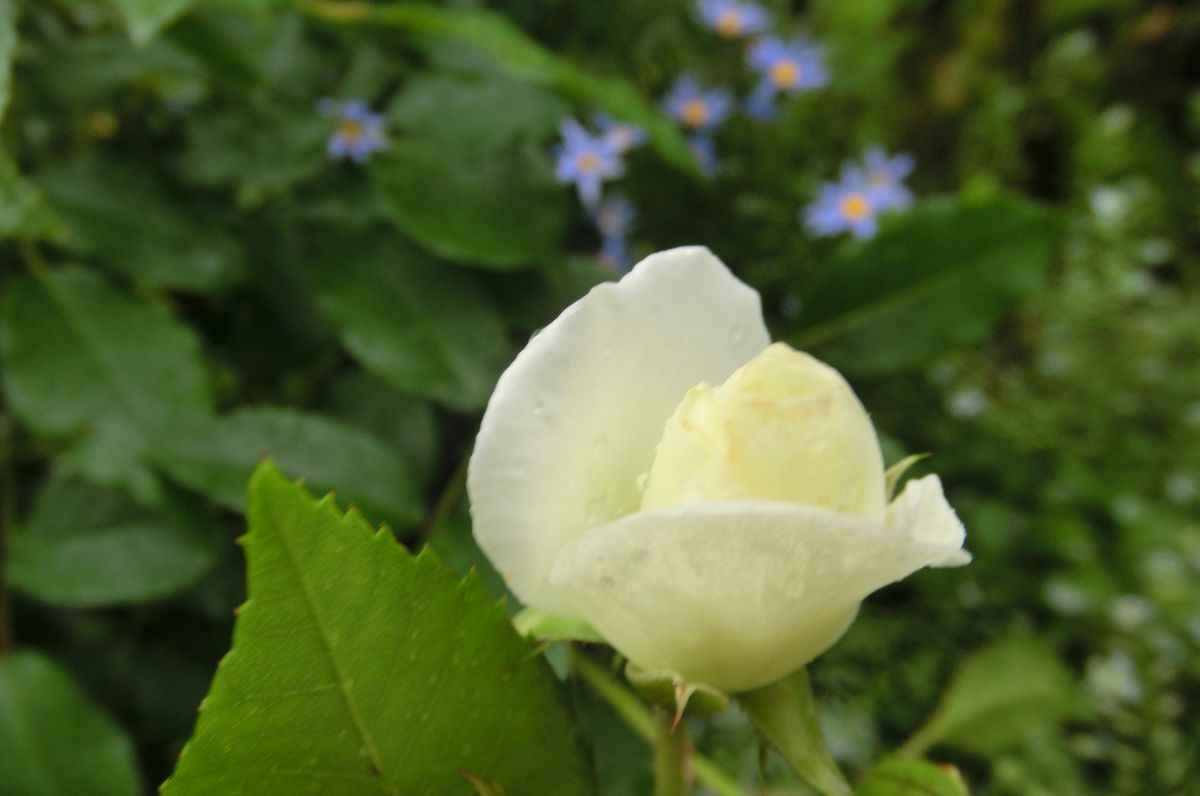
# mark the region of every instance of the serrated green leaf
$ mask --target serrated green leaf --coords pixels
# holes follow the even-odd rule
[[[359,506],[374,522],[389,522],[398,527],[410,527],[423,517],[423,506],[403,459],[373,436],[320,415],[287,408],[255,407],[239,410],[194,427],[163,436],[155,446],[155,458],[172,478],[235,510],[245,509],[245,488],[255,467],[264,457],[270,456],[291,476],[302,478],[316,490],[335,492],[340,500]]]
[[[485,403],[509,355],[505,326],[472,274],[432,262],[425,256],[387,236],[365,234],[331,240],[308,269],[319,306],[332,323],[345,346],[363,365],[407,392],[433,398],[454,409],[473,410]]]
[[[7,286],[0,339],[4,395],[19,419],[31,429],[50,435],[81,437],[73,453],[78,465],[91,479],[108,484],[141,482],[144,478],[142,462],[152,439],[202,423],[210,411],[211,397],[198,342],[192,332],[159,307],[141,303],[119,292],[95,273],[71,266],[16,280]]]
[[[891,758],[880,762],[867,773],[854,791],[855,796],[968,796],[967,788],[955,770],[925,761],[900,758]]]
[[[825,796],[850,796],[850,787],[827,747],[818,722],[816,706],[807,669],[801,668],[791,675],[765,687],[735,695],[736,699],[766,741],[781,753],[793,771]]]
[[[136,796],[142,792],[137,776],[132,745],[121,729],[91,703],[66,671],[50,660],[34,652],[17,651],[0,659],[0,749],[3,753],[0,793],[6,796]]]
[[[239,792],[287,796],[316,789],[329,794],[469,794],[471,777],[507,793],[560,795],[588,793],[584,761],[555,679],[530,644],[515,636],[501,607],[488,603],[472,580],[460,583],[428,552],[414,558],[395,543],[389,531],[374,532],[357,514],[340,515],[329,498],[316,503],[268,463],[259,468],[251,485],[249,534],[245,537],[250,595],[235,626],[233,648],[217,672],[195,732],[163,790],[164,796]]]
[[[144,44],[156,36],[160,31],[173,22],[195,4],[197,0],[112,0],[123,14],[131,38],[135,44]]]
[[[98,487],[78,479],[61,477],[51,480],[38,494],[28,520],[13,537],[6,572],[12,587],[41,600],[64,606],[94,606],[157,599],[190,586],[214,565],[217,539],[179,506],[169,504],[155,508],[140,506],[118,492]]]
[[[1001,640],[970,655],[963,663],[950,683],[931,717],[904,745],[901,751],[906,755],[919,756],[932,747],[942,745],[986,755],[999,753],[1018,744],[1036,728],[1055,724],[1063,719],[1071,707],[1073,684],[1070,673],[1057,657],[1042,644],[1032,639],[1018,637]]]
[[[530,141],[499,142],[481,139],[474,147],[457,146],[452,140],[433,136],[410,137],[376,158],[371,169],[372,178],[387,203],[394,223],[414,240],[437,255],[463,264],[502,269],[519,268],[551,261],[557,253],[565,224],[567,193],[553,179],[548,158]]]
[[[17,45],[17,10],[15,0],[0,0],[0,122],[2,122],[10,100],[11,90],[11,71]]]
[[[804,298],[800,331],[790,339],[798,348],[813,350],[842,369],[864,373],[892,372],[915,366],[953,346],[971,344],[983,339],[1015,301],[1042,286],[1058,233],[1056,218],[1047,210],[1025,199],[1000,195],[986,200],[942,199],[925,202],[885,227],[876,237],[864,243],[850,245],[827,269]]]
[[[86,157],[57,163],[34,177],[69,230],[65,244],[79,253],[100,258],[113,269],[147,285],[203,291],[225,287],[243,276],[244,262],[240,246],[208,213],[177,201],[160,187],[148,169],[130,162]]]
[[[634,88],[623,80],[596,76],[545,49],[499,12],[480,8],[449,7],[417,2],[363,3],[312,2],[305,7],[309,12],[331,20],[346,22],[365,22],[392,26],[467,44],[486,54],[511,75],[534,84],[552,87],[585,102],[591,103],[621,120],[646,129],[651,144],[665,160],[685,171],[698,174],[697,166],[678,127],[638,94]]]

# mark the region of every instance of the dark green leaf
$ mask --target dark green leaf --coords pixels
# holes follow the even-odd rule
[[[1037,728],[1055,724],[1067,714],[1074,698],[1071,674],[1052,652],[1036,640],[1018,637],[1001,640],[970,655],[956,673],[932,716],[904,745],[903,752],[918,757],[930,748],[941,744],[985,755],[993,755],[1017,745]]]
[[[55,663],[34,652],[16,652],[0,659],[0,751],[4,752],[0,791],[4,796],[136,796],[142,792],[137,776],[132,745],[119,727],[93,705],[68,674]]]
[[[195,4],[197,0],[112,0],[124,15],[130,36],[135,43],[141,45],[153,38],[164,28],[173,22]]]
[[[397,545],[388,531],[374,532],[357,514],[340,515],[328,498],[316,504],[268,464],[258,470],[251,487],[250,532],[246,538],[250,591],[235,628],[233,648],[216,674],[195,734],[162,792],[167,796],[239,792],[287,796],[314,788],[337,794],[470,794],[470,777],[509,794],[586,794],[585,764],[555,679],[539,656],[513,632],[501,607],[488,603],[474,581],[459,582],[428,552],[414,558]]]
[[[961,778],[953,768],[940,766],[926,761],[900,758],[891,758],[881,762],[871,769],[855,789],[855,796],[968,796],[968,792]]]
[[[74,457],[87,476],[102,483],[145,482],[140,463],[151,441],[168,432],[197,426],[210,412],[211,396],[195,335],[159,307],[138,302],[118,292],[96,274],[79,268],[65,268],[13,281],[8,287],[3,306],[4,335],[0,335],[5,397],[19,418],[32,429],[51,435],[82,435]]]
[[[0,151],[0,239],[11,236],[37,239],[62,235],[63,223],[46,203],[42,192],[20,174],[15,164],[4,153]]]
[[[944,199],[927,202],[885,227],[874,239],[850,246],[827,269],[804,298],[800,332],[791,339],[800,348],[813,349],[840,368],[857,372],[889,372],[916,366],[949,348],[979,342],[1015,301],[1042,286],[1059,228],[1050,212],[1024,199],[1002,196],[984,200]]]
[[[597,76],[581,69],[545,49],[498,12],[480,8],[448,7],[416,2],[398,2],[351,6],[334,3],[314,3],[309,7],[313,13],[344,21],[367,21],[409,29],[421,33],[465,43],[482,51],[513,76],[532,83],[552,87],[598,107],[624,122],[644,128],[652,144],[662,157],[679,168],[696,174],[696,166],[684,139],[676,126],[637,93],[634,88],[622,80]]]
[[[737,700],[767,742],[781,753],[792,769],[819,792],[828,796],[849,796],[850,787],[826,746],[818,721],[816,707],[807,670],[802,668],[791,675],[765,687],[736,695]]]
[[[88,606],[144,601],[166,596],[193,584],[215,563],[215,537],[180,507],[169,504],[158,509],[140,506],[121,494],[74,478],[55,478],[38,495],[28,521],[14,538],[6,572],[14,587],[41,600],[61,605]]]
[[[112,268],[146,285],[196,290],[209,290],[223,287],[240,278],[244,269],[243,255],[237,241],[227,234],[210,214],[177,201],[161,188],[145,167],[112,159],[81,158],[56,164],[35,176],[53,206],[62,215],[70,234],[66,242],[79,253],[97,256]]]
[[[320,307],[333,324],[346,347],[364,365],[408,392],[433,398],[453,408],[471,410],[484,404],[509,354],[505,330],[484,292],[477,285],[472,274],[437,264],[389,237],[364,235],[332,241],[309,269]]]
[[[336,492],[341,500],[358,505],[372,520],[389,522],[401,527],[411,526],[422,518],[422,504],[403,459],[376,438],[320,415],[284,408],[245,408],[182,432],[164,436],[155,449],[160,464],[174,479],[211,497],[223,505],[236,510],[243,510],[246,486],[258,461],[269,455],[289,474],[304,479],[317,490]]]
[[[545,263],[556,256],[565,221],[567,192],[553,180],[547,155],[530,142],[512,141],[507,143],[482,140],[471,146],[458,145],[450,138],[423,135],[398,142],[390,152],[377,158],[371,173],[389,206],[395,223],[413,239],[442,257],[466,264],[505,269]]]

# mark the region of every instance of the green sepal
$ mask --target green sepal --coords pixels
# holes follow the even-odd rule
[[[724,692],[706,684],[689,682],[678,673],[666,670],[647,672],[629,662],[624,669],[626,677],[636,690],[649,700],[673,712],[677,724],[687,710],[694,715],[709,715],[723,712],[730,706],[731,698]]]
[[[885,470],[885,487],[886,499],[890,502],[895,496],[900,480],[909,468],[918,462],[930,457],[931,453],[920,453],[907,456]]]
[[[532,608],[524,608],[512,618],[513,626],[519,635],[541,641],[577,641],[593,643],[603,643],[604,639],[586,621],[548,614]]]

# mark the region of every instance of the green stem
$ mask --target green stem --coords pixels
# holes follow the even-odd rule
[[[593,662],[577,648],[572,647],[572,663],[575,670],[594,692],[613,708],[616,713],[642,738],[649,744],[655,744],[658,736],[658,723],[648,708],[630,691],[621,685],[607,670]],[[697,780],[718,796],[747,796],[741,787],[710,760],[702,755],[694,752],[691,759],[692,769]]]
[[[689,755],[689,745],[686,722],[680,722],[676,725],[671,715],[661,709],[656,711],[657,717],[657,729],[655,743],[654,770],[655,785],[654,796],[686,796],[690,792],[686,768]]]
[[[422,537],[426,541],[433,537],[437,532],[450,518],[461,499],[465,489],[468,467],[472,449],[468,448],[461,458],[453,473],[443,488],[440,494],[428,521],[423,530]]]

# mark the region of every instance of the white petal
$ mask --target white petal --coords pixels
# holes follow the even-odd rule
[[[887,522],[889,526],[920,541],[948,548],[948,552],[941,560],[930,562],[930,566],[941,567],[963,566],[971,561],[971,554],[961,549],[965,539],[965,528],[945,498],[940,479],[935,475],[930,475],[908,481],[902,493],[887,507]]]
[[[689,679],[735,693],[770,683],[812,660],[835,642],[850,624],[861,600],[875,590],[947,555],[947,547],[925,543],[873,521],[797,504],[757,502],[695,504],[636,514],[588,531],[561,549],[552,571],[552,580],[573,600],[579,614],[624,655],[645,670],[673,670]]]
[[[619,282],[596,287],[535,336],[502,376],[486,410],[469,469],[468,482],[476,539],[518,597],[526,604],[562,616],[568,611],[548,579],[549,568],[560,547],[588,528],[636,511],[641,497],[636,479],[650,467],[665,422],[688,389],[700,382],[720,383],[769,344],[757,292],[737,280],[705,247],[686,247],[656,254],[644,260]]]

